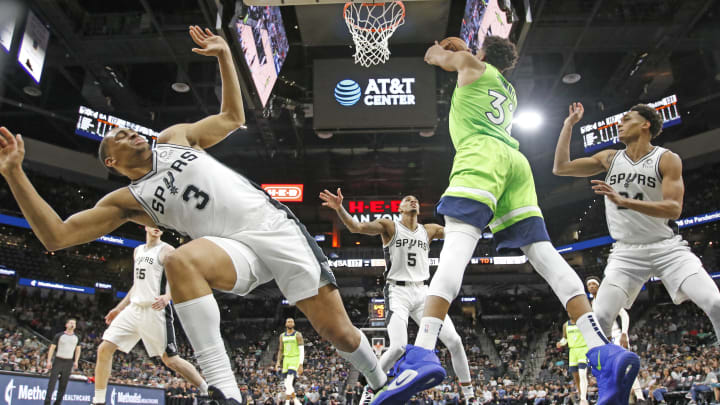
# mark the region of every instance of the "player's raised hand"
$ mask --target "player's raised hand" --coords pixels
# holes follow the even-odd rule
[[[565,119],[565,123],[570,125],[574,125],[582,119],[584,112],[584,108],[581,102],[573,102],[569,107],[569,116]]]
[[[194,42],[200,47],[198,48],[192,48],[191,52],[206,56],[217,56],[229,50],[229,48],[225,40],[221,37],[212,33],[213,32],[206,28],[204,30],[197,26],[189,26],[189,33]]]
[[[24,143],[20,134],[14,135],[5,127],[0,127],[0,173],[4,176],[8,175],[13,170],[21,167],[25,152]]]
[[[319,194],[320,199],[324,201],[322,205],[330,208],[336,210],[340,209],[342,206],[343,196],[339,187],[337,190],[337,196],[326,189]]]

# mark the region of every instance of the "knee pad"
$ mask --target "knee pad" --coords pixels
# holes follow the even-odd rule
[[[561,302],[566,307],[569,300],[577,296],[585,295],[584,285],[577,274],[556,250],[550,242],[546,241],[532,243],[521,248],[536,271],[545,279]]]

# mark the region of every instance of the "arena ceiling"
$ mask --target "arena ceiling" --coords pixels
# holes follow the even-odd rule
[[[513,131],[531,161],[540,188],[559,191],[565,181],[550,175],[555,140],[570,101],[584,102],[589,120],[613,114],[639,101],[650,101],[677,92],[686,119],[681,127],[668,131],[668,137],[680,137],[718,126],[720,86],[720,2],[712,0],[512,0],[513,5],[524,20],[528,4],[532,21],[519,22],[512,35],[520,47],[520,65],[508,76],[515,84],[521,105],[541,111],[546,121],[537,132]],[[22,90],[33,82],[4,52],[0,52],[2,83],[0,87],[0,123],[35,139],[94,154],[97,143],[74,135],[78,105],[86,105],[159,130],[174,123],[194,121],[219,109],[219,76],[214,60],[191,53],[187,25],[215,26],[219,6],[212,0],[186,0],[164,1],[138,0],[99,1],[89,0],[31,0],[26,3],[52,31],[40,96],[31,97]],[[438,72],[438,128],[434,137],[424,138],[415,133],[338,134],[330,139],[319,139],[312,128],[312,68],[315,58],[351,57],[350,37],[337,32],[343,25],[338,12],[341,6],[283,6],[282,13],[290,43],[290,51],[268,110],[248,110],[248,129],[231,137],[211,152],[222,160],[260,182],[303,182],[310,195],[325,187],[341,186],[354,195],[392,195],[413,193],[434,201],[445,186],[453,152],[447,133],[448,102],[455,81],[450,73]],[[421,56],[431,40],[459,34],[465,0],[416,2],[408,6],[408,23],[399,29],[391,46],[393,56]],[[183,77],[192,89],[186,94],[175,93],[169,85]],[[580,73],[582,80],[572,86],[561,82],[566,73]],[[577,135],[573,145],[574,153],[580,153],[582,143]],[[224,1],[230,9],[236,2]]]

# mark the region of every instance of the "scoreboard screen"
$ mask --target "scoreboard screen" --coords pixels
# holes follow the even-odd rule
[[[18,61],[23,68],[31,75],[35,82],[39,84],[43,70],[50,33],[48,29],[35,15],[31,10],[28,15],[24,33],[18,54]]]
[[[467,0],[464,16],[462,22],[460,33],[460,37],[466,42],[473,53],[482,47],[485,37],[490,36],[499,36],[507,39],[512,29],[512,22],[508,18],[508,13],[502,10],[497,0]]]
[[[603,149],[618,143],[618,124],[627,111],[625,111],[596,122],[582,126],[580,130],[583,140],[585,152],[590,153]],[[677,96],[673,94],[653,103],[647,103],[656,109],[663,119],[663,129],[681,123],[681,117],[677,105]]]
[[[371,298],[369,305],[369,318],[372,320],[384,320],[386,316],[385,307],[385,300],[381,298]]]
[[[159,133],[151,129],[111,115],[95,111],[88,107],[79,106],[79,115],[75,130],[75,134],[99,141],[103,139],[106,133],[116,127],[121,127],[133,130],[140,134],[145,136],[149,141],[156,140]]]

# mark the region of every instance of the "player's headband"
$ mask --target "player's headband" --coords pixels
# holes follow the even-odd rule
[[[593,278],[591,278],[586,281],[586,286],[588,286],[592,283],[593,283],[599,286],[600,284],[600,283],[597,279]]]

